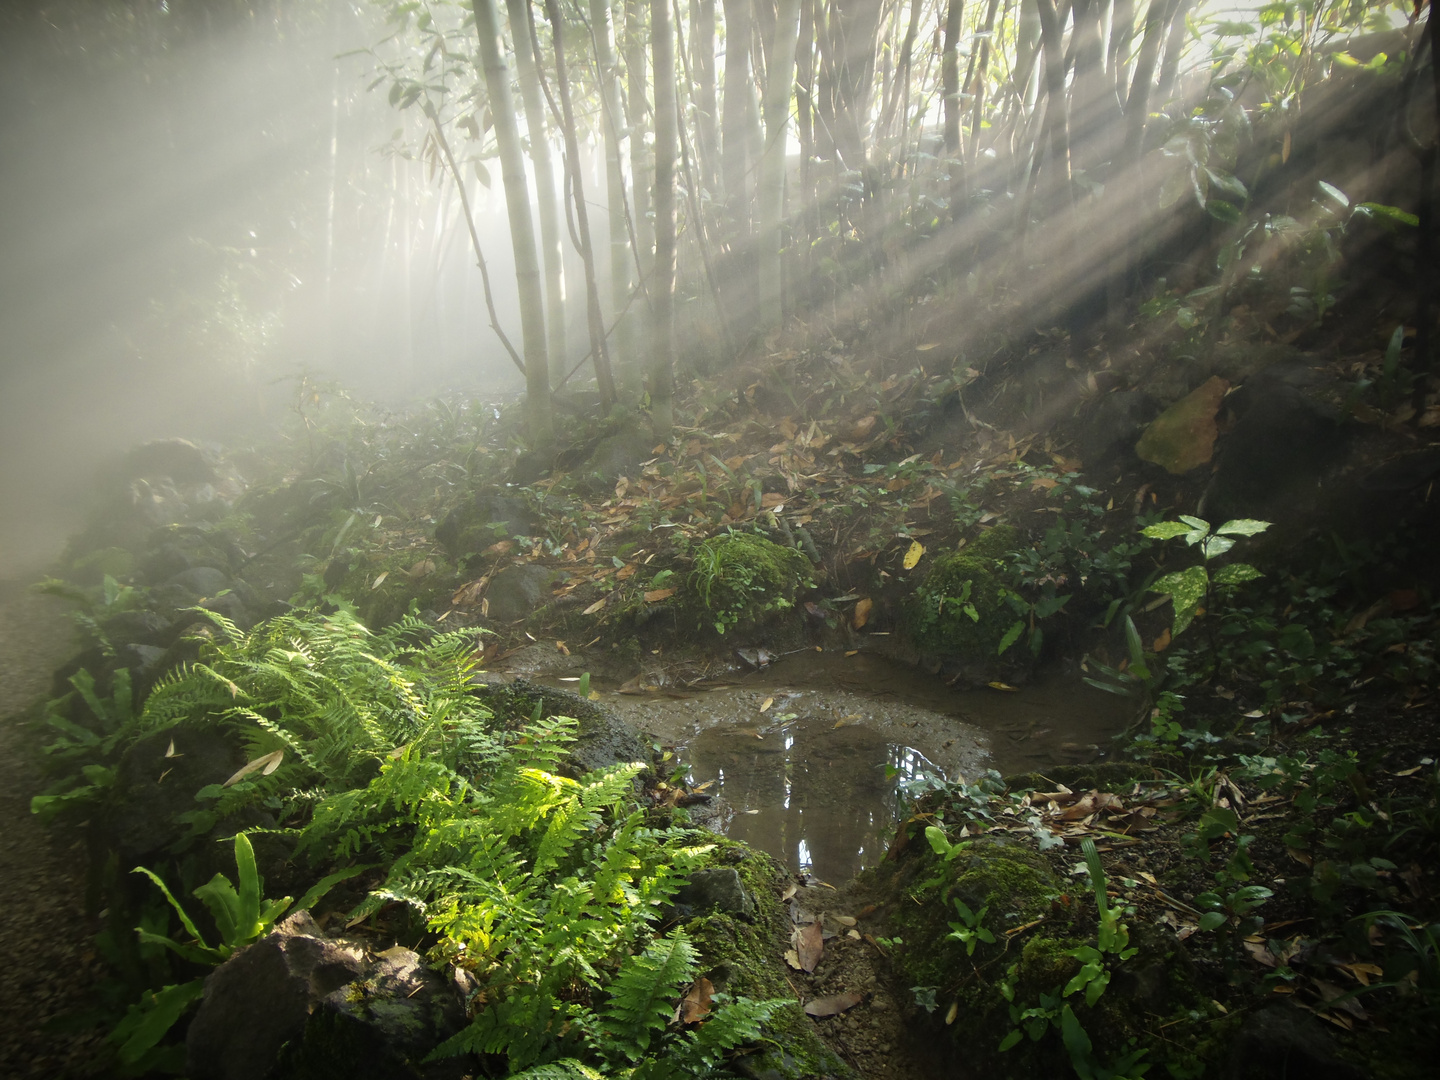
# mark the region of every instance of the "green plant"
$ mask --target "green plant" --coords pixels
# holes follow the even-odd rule
[[[162,946],[192,964],[216,966],[270,931],[276,921],[294,906],[290,896],[271,901],[263,900],[263,882],[257,870],[253,847],[242,832],[233,838],[237,875],[235,884],[219,873],[192,893],[209,911],[220,937],[215,945],[208,944],[199,929],[159,875],[143,867],[134,870],[152,880],[176,914],[190,940],[182,942],[139,925],[135,930],[141,944]],[[176,1054],[157,1045],[203,991],[204,977],[146,992],[109,1035],[124,1073],[136,1076],[154,1068],[171,1066]],[[333,886],[370,868],[360,866],[343,869],[324,877],[301,898],[297,909],[306,910],[321,899]]]
[[[1262,576],[1258,570],[1246,563],[1230,563],[1211,572],[1210,562],[1232,549],[1235,543],[1232,536],[1254,536],[1266,530],[1270,523],[1251,519],[1237,519],[1225,522],[1212,532],[1210,523],[1196,517],[1181,514],[1179,522],[1163,522],[1144,527],[1142,535],[1163,541],[1182,536],[1188,547],[1198,547],[1202,563],[1163,576],[1152,583],[1150,591],[1170,595],[1174,610],[1173,633],[1176,637],[1189,626],[1203,605],[1207,611],[1211,609],[1213,596],[1221,589],[1229,589]]]
[[[959,898],[955,897],[952,902],[961,921],[949,923],[951,930],[945,939],[958,941],[965,946],[967,956],[972,956],[979,943],[994,944],[996,940],[993,932],[983,926],[983,922],[988,912],[988,905],[981,907],[978,911],[974,911]]]
[[[796,594],[812,585],[811,567],[808,559],[799,550],[783,547],[752,533],[731,532],[706,539],[694,552],[694,566],[687,580],[689,591],[703,612],[703,617],[721,634],[734,627],[762,622],[766,617],[791,609]]]

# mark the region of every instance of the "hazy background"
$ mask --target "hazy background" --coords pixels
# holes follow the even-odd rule
[[[474,257],[451,182],[396,154],[418,145],[424,117],[393,110],[381,89],[367,94],[373,57],[341,54],[379,42],[386,32],[373,5],[291,0],[189,2],[0,3],[0,434],[0,573],[34,572],[73,529],[97,466],[140,440],[170,435],[227,442],[246,440],[277,422],[300,372],[337,379],[363,396],[399,403],[447,391],[505,393],[520,388],[521,378],[489,329]],[[518,348],[519,330],[508,236],[496,167],[494,198],[472,176],[469,186],[502,320]]]

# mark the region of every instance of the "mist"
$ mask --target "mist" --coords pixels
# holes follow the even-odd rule
[[[359,396],[394,405],[444,392],[506,394],[521,381],[488,325],[473,251],[448,177],[429,175],[405,153],[417,116],[397,113],[380,94],[365,91],[373,59],[362,51],[385,32],[369,5],[130,5],[61,4],[43,10],[16,4],[3,18],[0,83],[10,105],[0,130],[0,241],[6,254],[0,278],[0,570],[33,572],[77,523],[98,467],[137,442],[168,435],[224,444],[254,438],[272,429],[292,400],[299,375],[337,382]],[[517,307],[504,205],[471,177],[471,200],[503,323]]]

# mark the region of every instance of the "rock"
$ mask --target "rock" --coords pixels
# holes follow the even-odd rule
[[[1235,1036],[1225,1076],[1226,1080],[1268,1080],[1272,1077],[1289,1076],[1304,1077],[1308,1080],[1364,1080],[1364,1073],[1337,1058],[1336,1045],[1322,1022],[1309,1013],[1287,1003],[1255,1010],[1246,1017]]]
[[[1318,377],[1308,366],[1296,363],[1270,367],[1233,395],[1228,404],[1239,416],[1232,430],[1221,440],[1218,466],[1202,501],[1203,516],[1218,522],[1235,517],[1257,517],[1272,521],[1281,520],[1295,505],[1312,500],[1322,480],[1344,454],[1346,432],[1328,409],[1305,395]]]
[[[580,471],[593,482],[588,485],[598,492],[612,490],[621,476],[637,477],[640,463],[651,458],[655,440],[643,430],[632,427],[602,439]]]
[[[486,592],[489,619],[502,623],[516,622],[527,617],[539,606],[550,599],[550,590],[557,577],[555,571],[533,563],[506,567],[493,578]]]
[[[1148,396],[1138,391],[1115,391],[1099,397],[1085,413],[1076,441],[1081,460],[1087,469],[1092,471],[1110,465],[1130,451],[1142,432],[1150,406]]]
[[[168,438],[145,443],[129,451],[120,461],[118,471],[125,480],[166,477],[178,483],[198,483],[216,480],[215,472],[201,449],[187,440],[179,438]]]
[[[252,1080],[268,1075],[284,1044],[304,1034],[312,1010],[325,998],[357,978],[364,968],[364,953],[360,947],[326,938],[307,912],[299,911],[288,917],[270,934],[230,958],[206,978],[202,1003],[187,1032],[187,1075],[194,1080]]]
[[[195,565],[194,560],[178,545],[171,542],[162,544],[142,560],[140,570],[147,580],[153,582],[164,582],[189,569]]]
[[[207,566],[195,566],[173,576],[166,581],[167,585],[181,586],[197,597],[214,597],[231,587],[230,579],[223,571]]]
[[[461,559],[467,555],[482,551],[495,543],[517,535],[526,536],[535,534],[541,526],[525,500],[511,496],[494,494],[476,494],[469,502],[451,510],[435,529],[435,538],[453,559]]]
[[[529,718],[539,703],[541,719],[557,716],[574,717],[579,723],[576,740],[571,744],[561,771],[573,776],[623,763],[650,760],[650,749],[631,727],[607,709],[574,693],[521,679],[516,679],[508,683],[477,684],[472,692],[485,701],[499,717],[518,716]]]
[[[745,889],[738,873],[734,868],[709,868],[693,871],[687,882],[677,893],[673,904],[678,912],[686,915],[705,911],[716,910],[747,919],[753,917],[757,909],[755,900]]]
[[[98,817],[98,825],[108,833],[111,846],[121,851],[121,865],[143,864],[156,853],[170,846],[186,828],[177,824],[174,816],[197,809],[195,793],[207,785],[222,783],[247,760],[242,750],[218,724],[187,723],[150,734],[131,745],[119,761],[107,811]]]
[[[416,1066],[434,1047],[464,1026],[467,1020],[461,990],[424,964],[417,952],[395,946],[368,962],[359,977],[330,993],[315,1008],[306,1025],[303,1039],[292,1041],[283,1053],[274,1074],[278,1080],[339,1076],[352,1080],[390,1080],[397,1077],[456,1078],[471,1074],[474,1067],[465,1055]]]
[[[142,610],[120,612],[101,623],[101,629],[112,645],[136,644],[157,646],[167,644],[167,639],[170,635],[171,623],[154,612]]]

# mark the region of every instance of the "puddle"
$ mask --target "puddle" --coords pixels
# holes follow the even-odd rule
[[[786,657],[763,669],[713,686],[644,695],[621,694],[597,679],[593,684],[608,705],[650,738],[675,747],[694,784],[711,783],[707,791],[721,794],[737,811],[728,834],[773,854],[792,868],[808,867],[824,880],[843,881],[882,858],[894,831],[897,785],[926,771],[952,778],[994,768],[1006,774],[1097,759],[1106,743],[1125,723],[1127,702],[1071,679],[1050,678],[1017,691],[955,690],[937,678],[877,655],[804,652]]]

